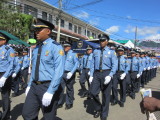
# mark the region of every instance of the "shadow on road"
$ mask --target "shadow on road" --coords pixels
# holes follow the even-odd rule
[[[61,118],[57,117],[56,116],[56,120],[63,120]],[[39,119],[42,120],[46,120],[43,118]]]
[[[92,115],[94,115],[94,108],[93,103],[93,99],[88,99],[90,100],[84,100],[84,107],[86,108],[86,112]]]
[[[17,120],[17,119],[21,114],[22,116],[23,103],[21,103],[17,105],[12,109],[11,114],[12,118],[11,116],[11,120]]]

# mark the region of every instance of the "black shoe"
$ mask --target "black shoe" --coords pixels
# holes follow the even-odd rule
[[[122,102],[119,103],[120,107],[124,107],[124,103]]]
[[[2,119],[2,112],[0,110],[0,120]]]
[[[86,94],[82,94],[81,97],[82,98],[87,97],[87,95]]]
[[[113,106],[117,104],[119,102],[115,101],[114,101],[110,104]]]
[[[63,104],[58,104],[58,108],[62,108],[63,106]]]
[[[133,99],[135,99],[135,94],[132,94],[131,97]]]
[[[12,97],[14,97],[18,96],[18,93],[14,93],[13,92]]]
[[[94,118],[98,118],[100,116],[101,112],[100,111],[96,111],[95,115],[94,113]]]
[[[107,120],[107,117],[101,117],[101,120]]]
[[[72,108],[73,106],[73,104],[66,104],[65,110],[66,109],[67,110]]]

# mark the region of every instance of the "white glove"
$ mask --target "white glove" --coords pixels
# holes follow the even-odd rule
[[[25,93],[27,97],[27,95],[30,89],[30,87],[27,87]]]
[[[146,71],[146,68],[144,68],[144,71]]]
[[[111,77],[110,76],[106,76],[105,79],[104,84],[106,85],[111,81]]]
[[[20,69],[23,70],[25,68],[23,67]]]
[[[70,72],[68,74],[67,72],[67,77],[65,78],[70,79],[71,78],[73,74]]]
[[[7,78],[3,77],[1,78],[0,79],[0,87],[3,87],[5,83]]]
[[[42,102],[42,104],[46,107],[50,105],[52,100],[53,94],[51,94],[47,92],[43,95]]]
[[[125,78],[126,74],[127,73],[124,73],[120,75],[120,79],[123,80]]]
[[[12,76],[12,78],[15,78],[17,74],[15,73],[13,73]]]
[[[153,67],[156,68],[156,66]]]
[[[141,77],[140,76],[140,74],[137,74],[137,78]]]
[[[142,75],[142,72],[139,74]]]
[[[89,79],[89,83],[91,84],[93,80],[93,77],[90,76]]]
[[[90,71],[89,70],[88,75],[90,75]]]
[[[150,67],[148,67],[147,70],[150,70]]]

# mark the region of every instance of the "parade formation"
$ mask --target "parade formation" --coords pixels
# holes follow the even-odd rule
[[[34,25],[34,31],[37,42],[35,47],[30,52],[28,48],[22,48],[10,46],[8,43],[9,39],[4,34],[0,34],[0,85],[2,97],[2,106],[3,110],[0,114],[0,120],[11,120],[10,111],[10,94],[12,89],[15,97],[19,95],[19,90],[21,89],[25,90],[26,98],[23,106],[22,115],[24,120],[38,120],[38,114],[40,109],[41,109],[45,120],[56,120],[57,109],[62,109],[64,96],[65,98],[65,110],[68,110],[74,107],[74,87],[76,72],[79,72],[80,77],[79,82],[82,92],[81,98],[85,98],[91,101],[94,107],[95,113],[93,117],[102,120],[107,120],[110,104],[113,106],[119,103],[120,107],[125,107],[126,97],[136,98],[136,93],[155,77],[159,66],[158,58],[156,58],[155,53],[138,49],[129,49],[121,45],[109,45],[110,37],[106,34],[100,34],[98,37],[100,47],[96,49],[89,45],[86,49],[85,54],[79,54],[72,50],[72,44],[67,42],[62,45],[51,38],[52,30],[56,27],[51,23],[37,17],[37,21]],[[31,69],[31,77],[28,76],[29,66]],[[118,93],[118,83],[120,86],[120,90]],[[102,93],[102,98],[99,97],[100,93]],[[64,95],[65,89],[66,91],[66,95]]]

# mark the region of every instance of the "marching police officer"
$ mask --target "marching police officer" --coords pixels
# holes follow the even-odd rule
[[[131,55],[130,59],[129,57],[130,66],[130,70],[129,73],[130,71],[131,85],[131,91],[130,95],[132,99],[135,99],[135,95],[137,83],[136,79],[137,81],[137,78],[139,78],[141,74],[141,68],[140,70],[141,64],[137,58],[136,56],[136,52],[133,48],[130,53]]]
[[[64,65],[65,69],[64,67],[65,70],[63,76],[63,78],[61,82],[61,86],[63,90],[61,93],[61,95],[60,99],[58,103],[59,104],[59,108],[61,108],[63,104],[64,89],[66,85],[66,101],[65,99],[66,104],[65,108],[66,110],[72,108],[73,106],[74,94],[74,90],[73,86],[75,81],[75,77],[76,71],[78,67],[79,63],[77,54],[72,51],[71,48],[71,44],[67,43],[64,44],[65,58],[65,67]]]
[[[56,111],[58,103],[59,95],[59,89],[58,89],[64,70],[64,52],[62,46],[58,43],[52,39],[50,38],[51,34],[51,32],[54,28],[54,25],[47,21],[38,18],[37,21],[36,25],[34,25],[35,29],[35,32],[37,39],[39,42],[35,49],[33,50],[32,65],[32,70],[31,77],[26,90],[26,99],[23,108],[22,115],[25,120],[38,120],[38,115],[40,107],[41,108],[43,113],[44,119],[47,120],[56,120]]]
[[[88,51],[86,52],[87,54],[83,56],[81,63],[81,68],[82,66],[81,70],[82,68],[82,73],[80,77],[80,82],[81,88],[83,92],[82,96],[81,97],[81,98],[85,97],[89,95],[89,90],[88,92],[90,86],[89,81],[90,70],[91,66],[92,56],[93,56],[92,49],[89,45],[86,49]],[[88,90],[86,88],[85,84],[86,80],[88,84]]]
[[[27,50],[23,50],[23,61],[21,69],[21,73],[23,80],[24,84],[23,82],[22,87],[23,89],[27,87],[28,77],[28,70],[30,62],[30,58],[29,58]]]
[[[120,84],[120,103],[119,101],[120,107],[124,107],[124,103],[126,100],[126,74],[128,74],[129,66],[127,63],[127,61],[125,57],[124,56],[124,48],[123,46],[119,46],[116,51],[117,51],[118,63],[117,71],[115,75],[115,79],[113,81],[113,101],[112,105],[115,105],[118,101],[118,91],[117,89],[118,85],[118,81]]]
[[[11,76],[13,69],[14,52],[14,50],[10,47],[6,45],[8,40],[6,36],[2,34],[0,34],[0,84],[2,99],[2,104],[3,112],[4,113],[0,114],[0,119],[3,120],[9,120],[10,118],[10,100],[11,84],[12,80]]]
[[[145,81],[146,77],[145,79],[146,73],[146,57],[145,59],[144,54],[146,53],[142,52],[141,51],[140,56],[142,60],[142,69],[143,67],[142,71],[143,70],[141,78],[141,85],[144,89]]]
[[[20,71],[22,64],[23,57],[19,56],[19,54],[16,50],[15,55],[13,66],[14,70],[13,68],[12,79],[12,89],[14,92],[14,96],[17,96],[19,91],[19,87],[20,77]]]
[[[91,66],[91,72],[89,80],[91,84],[92,87],[91,87],[90,91],[94,101],[94,104],[96,112],[94,116],[96,118],[100,116],[101,120],[106,120],[108,115],[110,98],[111,86],[112,83],[111,80],[116,71],[117,67],[117,57],[115,52],[109,48],[107,46],[109,38],[108,35],[102,34],[100,34],[99,37],[100,44],[101,48],[99,49],[95,49],[93,53],[93,56]],[[99,92],[102,91],[102,105],[99,98]]]

